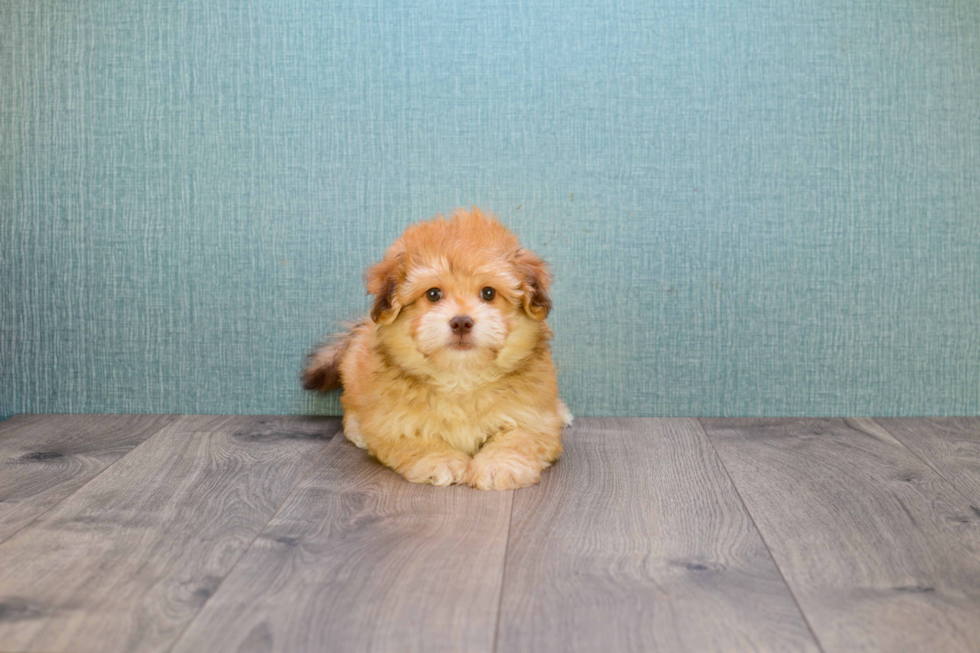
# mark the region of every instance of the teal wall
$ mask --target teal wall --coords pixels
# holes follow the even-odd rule
[[[7,0],[0,13],[0,415],[24,412],[334,413],[337,397],[313,398],[296,381],[304,353],[326,330],[369,307],[359,276],[407,223],[463,205],[493,210],[554,265],[555,349],[564,395],[580,415],[976,414],[980,409],[980,4],[974,0],[577,1],[435,1],[209,0],[166,2]]]

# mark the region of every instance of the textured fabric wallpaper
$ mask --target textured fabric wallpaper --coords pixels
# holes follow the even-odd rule
[[[0,413],[32,412],[336,413],[340,403],[301,392],[297,379],[304,354],[321,334],[368,309],[360,274],[411,221],[474,204],[496,213],[554,266],[554,350],[565,398],[577,415],[892,415],[980,413],[980,4],[974,0],[536,1],[226,1],[6,0],[0,7]]]

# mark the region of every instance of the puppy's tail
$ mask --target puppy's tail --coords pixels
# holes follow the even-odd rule
[[[301,375],[304,389],[322,392],[329,392],[338,388],[342,383],[340,372],[341,361],[353,338],[357,325],[345,333],[337,334],[328,338],[309,353],[306,360],[306,366]]]

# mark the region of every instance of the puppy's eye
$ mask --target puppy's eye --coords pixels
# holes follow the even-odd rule
[[[442,297],[442,291],[438,288],[431,288],[426,292],[426,296],[429,301],[434,303],[439,301]]]
[[[488,301],[492,301],[494,298],[496,293],[494,289],[490,287],[484,287],[481,291],[481,296],[483,300]]]

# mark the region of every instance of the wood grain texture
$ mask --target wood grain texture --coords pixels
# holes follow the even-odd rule
[[[746,505],[825,651],[977,651],[980,645],[980,518],[972,511],[967,500],[873,420],[809,419],[712,419],[702,421]]]
[[[506,566],[498,640],[499,651],[686,651],[817,650],[816,644],[778,571],[697,422],[689,419],[580,419],[565,436],[565,455],[539,486],[516,492]]]
[[[488,651],[492,649],[512,495],[508,492],[484,492],[461,486],[442,488],[411,484],[338,437],[315,468],[301,483],[174,648],[175,653],[216,650],[301,652],[306,651]]]
[[[875,420],[900,440],[908,448],[967,497],[972,502],[971,510],[980,517],[980,417],[934,417],[930,418],[879,418]]]
[[[174,420],[176,416],[166,415],[18,415],[0,423],[0,544],[38,516],[70,495],[146,439]]]
[[[282,417],[181,417],[138,446],[109,469],[0,546],[0,651],[155,651],[169,647],[236,562],[339,428],[339,421]]]

